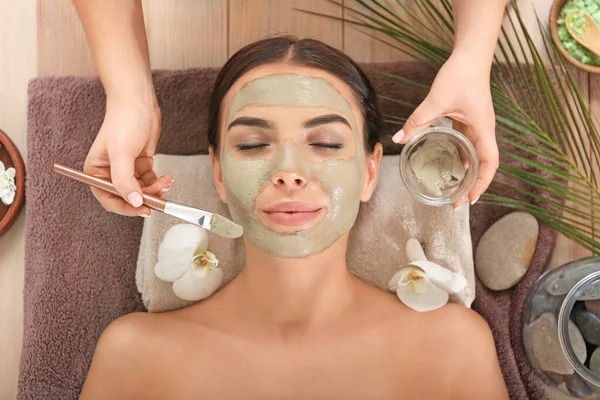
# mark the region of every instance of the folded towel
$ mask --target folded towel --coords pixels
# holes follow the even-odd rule
[[[429,259],[465,277],[468,283],[467,287],[455,295],[451,295],[451,300],[469,307],[474,299],[474,271],[468,205],[455,212],[451,207],[430,207],[416,201],[405,188],[398,172],[399,156],[383,156],[377,188],[370,202],[362,203],[357,220],[350,234],[348,250],[348,264],[351,271],[361,279],[385,291],[392,276],[408,263],[404,249],[409,238],[415,238],[424,244],[426,254]],[[167,197],[179,202],[230,217],[227,207],[219,198],[214,185],[210,159],[207,155],[190,156],[156,155],[154,161],[154,167],[158,174],[169,173],[175,177],[176,181]],[[161,281],[154,274],[159,245],[168,228],[183,221],[154,211],[152,217],[145,219],[142,235],[136,273],[136,282],[144,303],[149,312],[162,312],[184,307],[193,303],[176,298],[172,290],[172,283]],[[244,262],[244,246],[241,238],[233,240],[209,233],[208,249],[219,259],[219,266],[224,272],[224,286],[242,269]]]

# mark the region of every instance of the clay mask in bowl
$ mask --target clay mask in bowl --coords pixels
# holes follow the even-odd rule
[[[405,145],[400,156],[400,172],[403,182],[411,194],[422,203],[433,206],[442,206],[454,203],[469,194],[475,184],[477,177],[479,163],[475,149],[469,140],[461,133],[451,128],[439,127],[432,127],[416,133]]]

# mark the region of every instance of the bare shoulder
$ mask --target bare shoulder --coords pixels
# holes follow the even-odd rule
[[[153,341],[160,340],[162,321],[165,317],[155,314],[138,312],[125,315],[117,319],[107,326],[100,338],[97,345],[96,352],[112,353],[117,351],[119,355],[128,354],[134,357],[136,352],[153,345]]]
[[[440,326],[446,336],[450,336],[454,340],[458,340],[475,336],[482,340],[489,339],[493,342],[493,338],[491,330],[488,324],[482,316],[473,310],[462,305],[449,303],[442,308],[436,311],[436,316],[442,323]]]
[[[447,347],[448,351],[462,360],[466,362],[470,359],[474,360],[483,352],[489,354],[493,352],[495,355],[495,346],[493,334],[488,324],[481,315],[469,308],[456,304],[449,303],[441,309],[436,311],[436,315],[431,316],[436,319],[432,321],[437,327],[438,343],[445,345],[452,345]]]
[[[439,309],[427,312],[416,312],[407,307],[396,299],[396,303],[392,305],[395,314],[390,336],[397,346],[401,340],[402,355],[409,358],[416,369],[425,368],[438,377],[437,393],[430,396],[450,400],[505,400],[509,399],[497,356],[495,344],[491,329],[483,317],[476,312],[461,305],[450,303]],[[397,367],[399,372],[406,374],[404,363],[399,363]],[[410,348],[402,345],[408,341],[414,344]]]
[[[159,345],[162,326],[159,322],[162,318],[156,315],[144,313],[133,313],[121,317],[112,322],[103,332],[97,344],[91,366],[82,391],[80,399],[85,400],[107,398],[136,398],[139,394],[139,384],[152,368],[152,362],[148,362],[155,354],[156,350],[161,348]]]
[[[453,351],[466,346],[472,347],[475,342],[482,346],[494,346],[493,336],[489,326],[483,317],[476,312],[459,304],[449,303],[439,309],[426,312],[417,312],[409,308],[398,300],[396,296],[390,296],[389,303],[389,309],[394,315],[397,324],[405,326],[409,325],[417,327],[415,332],[421,339],[430,343],[435,343],[447,351]]]
[[[500,367],[493,335],[489,325],[481,315],[471,309],[455,304],[449,304],[438,311],[437,325],[437,343],[445,348],[447,365],[451,365],[451,380],[454,386],[452,390],[455,399],[474,399],[505,400],[509,398]]]

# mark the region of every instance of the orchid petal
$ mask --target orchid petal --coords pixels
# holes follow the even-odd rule
[[[11,167],[6,170],[5,173],[9,178],[14,178],[16,176],[16,172],[15,168]]]
[[[178,263],[174,263],[169,260],[163,261],[158,261],[154,269],[155,274],[158,279],[168,282],[174,282],[178,279],[182,277],[189,269],[194,268],[194,263],[190,260],[186,263],[187,262]]]
[[[459,292],[465,288],[467,284],[466,278],[461,275],[442,267],[439,265],[430,261],[413,261],[409,265],[421,268],[427,275],[432,282],[449,293],[454,294]]]
[[[398,297],[405,305],[414,310],[420,312],[431,311],[443,307],[448,301],[449,297],[448,293],[431,282],[429,282],[424,293],[417,293],[409,286],[398,286],[396,292]]]
[[[1,199],[4,204],[7,205],[7,206],[12,204],[14,200],[15,194],[15,193],[11,191],[7,191],[3,193]]]
[[[429,280],[425,273],[421,270],[417,268],[405,268],[404,273],[401,277],[398,283],[399,286],[409,286],[417,293],[422,293],[426,290],[427,284]]]
[[[408,240],[406,247],[406,254],[409,262],[420,261],[427,261],[424,251],[419,241],[413,238]]]
[[[429,279],[425,273],[421,269],[417,268],[406,267],[397,272],[392,278],[388,284],[388,288],[392,291],[396,291],[398,286],[406,286],[410,285],[415,291],[420,292],[425,291],[423,283],[427,284],[429,281]]]
[[[5,167],[3,162],[1,160],[0,163],[0,173],[4,172],[5,171]]]
[[[191,263],[196,253],[201,253],[206,250],[208,243],[208,236],[206,232],[203,228],[189,224],[177,224],[170,228],[166,233],[159,247],[158,254],[158,261],[172,264]]]
[[[396,291],[398,284],[402,278],[402,277],[406,272],[409,268],[404,268],[399,271],[395,273],[388,283],[388,289],[391,291]]]
[[[219,262],[215,255],[211,252],[207,250],[199,254],[195,254],[194,257],[195,262],[197,266],[202,266],[215,269],[214,268],[218,267]]]
[[[201,300],[213,294],[220,286],[223,280],[223,271],[219,268],[212,269],[203,267],[201,268],[193,268],[187,271],[185,275],[184,275],[173,283],[173,291],[176,296],[184,300],[193,301]]]

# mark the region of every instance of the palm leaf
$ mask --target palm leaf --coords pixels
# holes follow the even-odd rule
[[[482,196],[481,201],[531,213],[541,222],[596,254],[600,254],[600,193],[598,185],[600,181],[600,138],[597,117],[593,115],[567,64],[560,54],[545,27],[537,20],[544,44],[538,48],[524,22],[518,5],[513,1],[507,13],[508,27],[503,27],[497,45],[502,58],[495,57],[491,77],[491,92],[497,116],[498,142],[510,145],[511,151],[501,151],[501,163],[494,187]],[[400,14],[387,7],[379,0],[359,0],[339,2],[328,0],[344,9],[344,18],[302,10],[311,14],[343,21],[379,41],[400,51],[427,66],[439,69],[451,54],[454,31],[450,0],[412,0],[409,7],[401,0],[395,0],[404,13]],[[403,77],[379,71],[391,84],[410,85],[419,90],[428,90],[422,84]],[[503,182],[518,182],[509,186],[520,195],[510,198],[502,188]],[[385,117],[387,122],[400,125],[406,122],[404,118],[390,115]],[[399,99],[383,98],[404,106],[409,104]],[[375,37],[364,29],[381,33]]]

